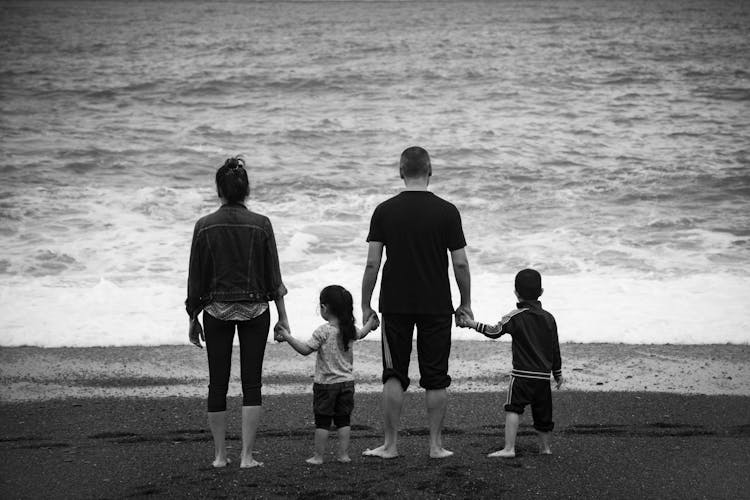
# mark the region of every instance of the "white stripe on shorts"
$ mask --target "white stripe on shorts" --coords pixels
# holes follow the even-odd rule
[[[511,404],[511,397],[513,384],[515,380],[515,376],[511,375],[507,393],[506,404],[507,405]]]
[[[381,325],[381,337],[383,348],[383,352],[385,367],[389,369],[393,369],[393,364],[389,346],[386,333],[386,320],[383,314]]]

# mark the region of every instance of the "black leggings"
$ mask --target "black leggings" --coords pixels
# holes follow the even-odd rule
[[[262,401],[261,396],[261,380],[263,359],[270,325],[270,313],[268,311],[249,321],[225,321],[217,319],[204,311],[203,315],[206,347],[209,367],[209,389],[207,405],[209,412],[226,411],[226,399],[230,376],[233,339],[236,325],[239,339],[242,389],[243,393],[243,406],[260,406]]]

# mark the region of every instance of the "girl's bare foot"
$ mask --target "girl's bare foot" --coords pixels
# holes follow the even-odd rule
[[[452,456],[454,452],[447,450],[443,448],[438,448],[436,449],[431,449],[430,452],[430,458],[436,459],[440,459],[445,458]]]
[[[378,457],[384,459],[390,459],[398,457],[398,453],[396,449],[390,450],[386,450],[385,444],[379,447],[371,450],[367,449],[361,454],[365,456]]]
[[[240,468],[251,468],[258,467],[263,465],[263,463],[261,462],[256,461],[253,457],[248,458],[250,459],[244,459],[241,461]]]

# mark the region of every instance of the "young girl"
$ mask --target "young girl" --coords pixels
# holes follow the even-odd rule
[[[337,460],[341,462],[351,462],[348,452],[350,436],[350,418],[354,405],[354,387],[352,342],[361,339],[380,326],[376,314],[367,319],[361,330],[357,330],[354,323],[352,295],[343,287],[336,285],[324,287],[320,294],[320,314],[327,323],[318,327],[313,333],[311,338],[305,342],[298,340],[283,326],[277,329],[277,340],[285,340],[300,354],[307,355],[317,350],[317,355],[313,388],[314,396],[313,406],[315,418],[314,456],[306,461],[311,464],[323,464],[329,430],[332,422],[336,426],[339,446]]]

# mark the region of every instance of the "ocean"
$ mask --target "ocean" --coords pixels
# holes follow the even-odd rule
[[[534,267],[544,275],[543,305],[556,316],[562,342],[675,343],[749,343],[750,333],[750,4],[742,1],[685,0],[441,1],[360,2],[53,1],[0,1],[0,345],[70,346],[183,344],[188,340],[184,305],[189,250],[194,221],[219,206],[212,177],[225,158],[242,153],[251,169],[250,208],[270,217],[276,232],[293,333],[305,337],[323,320],[316,316],[317,294],[323,286],[337,282],[351,290],[358,305],[370,215],[379,202],[399,192],[398,157],[406,146],[422,145],[433,159],[432,190],[461,210],[472,274],[473,309],[478,320],[493,323],[514,307],[513,276],[521,268]],[[456,328],[454,339],[476,339],[480,335]]]

